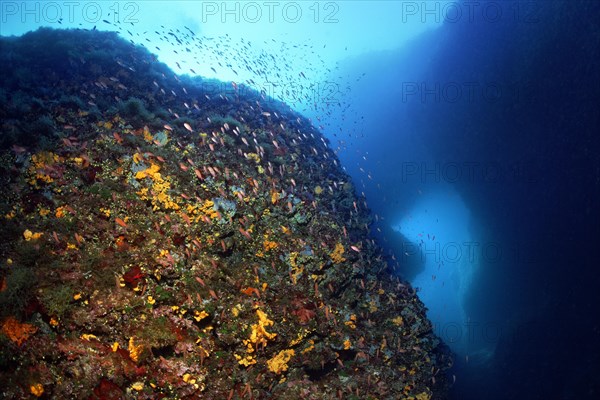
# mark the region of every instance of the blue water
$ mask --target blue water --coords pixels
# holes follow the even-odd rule
[[[413,257],[421,258],[425,268],[412,281],[413,285],[420,290],[420,298],[428,307],[428,316],[435,324],[435,331],[455,352],[464,356],[477,349],[474,337],[470,337],[468,330],[469,322],[463,304],[465,294],[468,290],[479,261],[477,243],[473,238],[469,228],[470,218],[469,211],[457,192],[450,187],[425,195],[399,222],[394,229],[404,234],[410,243],[401,256],[401,261]]]
[[[282,3],[272,13],[260,2],[253,9],[240,3],[186,2],[78,3],[71,14],[64,3],[2,2],[1,35],[20,34],[40,26],[67,27],[118,31],[126,39],[145,46],[179,74],[198,75],[227,82],[244,83],[285,102],[312,119],[328,139],[375,216],[370,231],[387,252],[399,275],[415,285],[438,334],[456,352],[454,399],[590,399],[599,397],[600,336],[597,245],[600,237],[600,148],[598,134],[600,126],[600,3],[592,1],[484,2],[344,2]]]

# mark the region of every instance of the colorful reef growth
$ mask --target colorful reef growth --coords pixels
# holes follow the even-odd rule
[[[238,85],[221,93],[207,93],[196,79],[177,76],[145,50],[120,39],[116,34],[82,30],[60,31],[45,29],[16,38],[0,38],[0,61],[12,67],[0,76],[0,217],[0,390],[5,398],[102,399],[251,399],[444,399],[451,356],[436,336],[413,289],[396,277],[369,236],[370,217],[364,199],[357,197],[328,144],[308,121],[282,104]]]

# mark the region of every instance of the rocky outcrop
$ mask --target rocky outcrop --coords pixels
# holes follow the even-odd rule
[[[383,398],[443,399],[450,356],[433,333],[424,308],[409,285],[394,277],[368,233],[370,214],[323,137],[306,120],[283,105],[243,87],[177,76],[142,48],[132,46],[109,32],[41,30],[16,38],[1,39],[1,57],[12,66],[0,79],[2,213],[0,290],[1,330],[0,382],[6,398],[32,397],[109,399],[122,398],[275,398],[280,399]]]

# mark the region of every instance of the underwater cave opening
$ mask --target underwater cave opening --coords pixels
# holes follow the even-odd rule
[[[411,280],[411,284],[418,290],[418,295],[428,309],[427,315],[432,322],[435,332],[457,355],[466,356],[471,353],[480,351],[483,343],[473,330],[477,327],[469,318],[465,310],[465,295],[469,289],[475,272],[479,265],[479,253],[481,244],[473,236],[471,212],[457,191],[451,185],[443,184],[424,191],[422,197],[416,202],[408,213],[401,217],[393,229],[403,234],[407,241],[402,247],[403,252],[401,264],[413,262],[416,257],[424,268]]]

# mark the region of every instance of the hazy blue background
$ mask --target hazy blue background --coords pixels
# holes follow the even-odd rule
[[[41,26],[115,30],[134,43],[144,45],[177,72],[249,85],[287,102],[319,125],[374,213],[373,234],[384,247],[390,263],[397,265],[398,273],[418,288],[437,332],[457,354],[453,399],[589,399],[599,397],[600,340],[598,257],[600,209],[600,113],[600,6],[594,1],[545,1],[518,2],[382,1],[220,2],[183,1],[97,2],[0,2],[1,35],[17,35]]]

